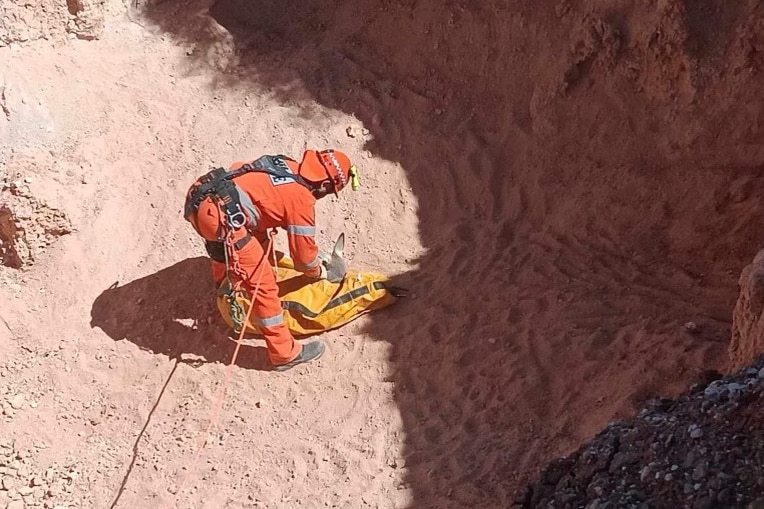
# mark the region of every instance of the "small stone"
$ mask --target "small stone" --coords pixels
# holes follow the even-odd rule
[[[7,505],[7,509],[24,509],[25,505],[23,501],[19,500],[14,500]]]
[[[10,402],[11,407],[16,410],[18,410],[22,408],[24,404],[25,400],[25,398],[23,394],[16,394]]]
[[[702,462],[697,465],[693,471],[692,476],[693,481],[699,481],[705,478],[707,474],[707,468],[706,463]]]
[[[667,482],[669,482],[673,480],[673,475],[670,473],[668,473],[664,476],[664,480]]]
[[[37,487],[37,486],[41,486],[43,485],[43,481],[41,478],[36,476],[35,478],[34,476],[31,482],[32,486]]]
[[[694,439],[698,439],[702,437],[703,436],[703,432],[702,429],[698,428],[695,429],[690,432],[690,437]]]
[[[717,386],[713,385],[710,385],[704,389],[704,395],[707,397],[711,397],[719,395],[721,393],[721,389]]]
[[[727,384],[727,386],[726,387],[730,393],[735,393],[739,392],[744,389],[744,386],[735,382],[734,382]]]
[[[19,495],[20,493],[22,497],[27,497],[33,494],[34,491],[32,487],[27,486],[23,486],[18,489]]]
[[[692,321],[688,321],[688,322],[684,324],[684,328],[689,332],[692,333],[696,333],[699,331],[699,327],[696,323]]]

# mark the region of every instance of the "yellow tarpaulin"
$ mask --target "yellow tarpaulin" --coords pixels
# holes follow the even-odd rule
[[[294,336],[305,336],[317,334],[340,327],[368,312],[386,307],[405,294],[404,290],[390,286],[389,279],[381,274],[348,270],[343,282],[334,283],[325,279],[315,280],[309,279],[294,269],[292,260],[282,253],[277,252],[276,276],[286,324]],[[230,327],[236,328],[231,317],[228,293],[228,284],[225,280],[218,291],[217,306],[223,318]],[[242,319],[246,316],[249,306],[249,299],[240,295],[237,299],[243,311]],[[247,333],[261,336],[251,319],[247,326]]]

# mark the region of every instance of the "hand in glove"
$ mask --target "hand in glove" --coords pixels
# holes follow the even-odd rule
[[[331,265],[331,260],[326,260],[321,259],[319,266],[320,267],[320,271],[319,275],[315,277],[310,278],[318,280],[322,279],[326,279],[332,282],[337,283],[342,281],[345,275],[343,270],[339,267]]]
[[[319,263],[320,272],[319,274],[315,279],[319,280],[322,279],[327,279],[327,269],[323,262]]]

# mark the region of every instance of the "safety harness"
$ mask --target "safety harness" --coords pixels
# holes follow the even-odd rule
[[[208,242],[207,250],[212,252],[209,256],[223,263],[222,257],[226,230],[236,230],[242,227],[247,227],[247,236],[235,243],[234,247],[239,250],[245,246],[250,239],[252,232],[259,222],[260,213],[247,194],[236,185],[234,179],[244,174],[253,172],[269,174],[275,182],[284,183],[294,181],[311,191],[315,188],[299,175],[292,173],[286,163],[287,157],[282,155],[275,156],[265,155],[252,162],[230,171],[222,167],[213,169],[197,180],[196,184],[187,197],[184,208],[184,215],[194,226],[197,231],[196,223],[192,220],[202,202],[209,197],[218,203],[224,218],[218,232],[218,242]]]
[[[233,319],[238,327],[242,325],[245,314],[235,297],[247,275],[239,265],[237,250],[241,250],[251,239],[260,217],[259,211],[247,194],[233,180],[247,173],[264,173],[270,175],[274,184],[298,183],[311,191],[315,188],[299,175],[293,173],[285,161],[291,159],[282,155],[273,156],[265,155],[252,162],[230,171],[221,167],[213,169],[198,179],[195,185],[187,196],[184,208],[184,216],[199,233],[197,224],[194,218],[202,202],[209,197],[218,205],[222,215],[216,241],[205,240],[205,248],[212,259],[225,264],[229,280],[234,282],[227,297]],[[234,232],[243,227],[246,228],[246,235],[238,241],[233,241]]]

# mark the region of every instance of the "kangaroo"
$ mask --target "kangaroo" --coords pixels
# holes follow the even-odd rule
[[[332,282],[339,282],[343,280],[347,272],[346,262],[344,258],[344,232],[339,235],[339,236],[330,254],[320,253],[321,263],[323,263],[326,268],[327,274],[327,279]]]

